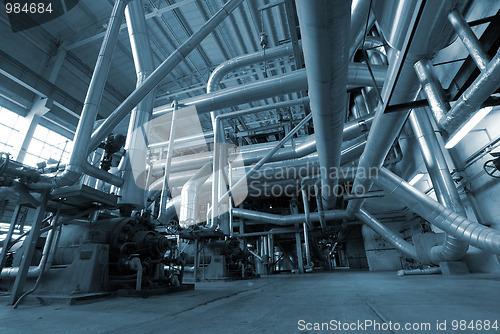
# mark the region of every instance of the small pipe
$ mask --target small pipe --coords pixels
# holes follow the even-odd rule
[[[399,270],[397,271],[397,275],[401,277],[407,275],[424,275],[441,274],[442,272],[440,268],[441,267],[427,267],[429,268],[419,269],[403,270]]]

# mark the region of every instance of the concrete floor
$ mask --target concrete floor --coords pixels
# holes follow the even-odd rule
[[[417,276],[397,277],[395,272],[377,273],[343,271],[300,275],[279,275],[244,281],[198,283],[195,290],[144,299],[117,297],[82,305],[51,305],[47,306],[21,305],[16,311],[5,305],[0,305],[0,333],[149,333],[331,333],[495,333],[499,330],[482,331],[470,330],[452,331],[451,320],[500,320],[500,275],[484,274],[474,274],[463,276]],[[380,324],[384,322],[416,323],[431,323],[431,331],[408,331],[402,330],[384,331],[366,327],[364,331],[352,330],[314,331],[299,327],[299,320],[304,320],[303,327],[308,323],[327,322],[334,320],[345,322],[372,320]],[[447,331],[436,331],[436,321],[447,321]]]

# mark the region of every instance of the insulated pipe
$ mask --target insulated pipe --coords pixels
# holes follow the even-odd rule
[[[197,214],[198,212],[198,203],[197,196],[198,198],[199,189],[203,184],[210,176],[212,171],[212,163],[207,163],[190,179],[185,184],[182,189],[181,194],[181,200],[179,218],[179,222],[182,227],[189,226],[195,224],[198,220]]]
[[[438,123],[444,119],[451,108],[450,104],[447,100],[446,95],[434,71],[432,64],[429,59],[422,59],[415,63],[414,67],[418,78],[422,87],[423,92],[428,101],[435,118]]]
[[[485,69],[479,76],[460,97],[451,110],[447,113],[445,118],[438,124],[450,134],[457,130],[461,125],[465,123],[468,118],[473,116],[477,110],[482,106],[480,105],[500,87],[500,50],[498,50],[494,58],[488,64]]]
[[[358,168],[365,169],[372,167],[380,168],[406,120],[410,110],[391,113],[384,113],[382,108],[378,108],[370,131],[368,135],[368,140],[364,151],[360,159]],[[403,65],[399,79],[391,101],[395,104],[411,101],[417,96],[419,87],[417,78],[413,69],[413,64],[417,59],[409,55]],[[369,191],[374,182],[367,177],[356,177],[353,187],[353,191],[357,193],[361,193]],[[350,201],[346,209],[349,215],[354,215],[363,205],[365,199],[357,199]],[[391,71],[392,75],[396,75],[396,59],[400,56],[397,51],[391,50],[390,56]],[[383,100],[387,99],[387,90],[383,96]]]
[[[402,253],[406,256],[417,260],[419,259],[416,251],[415,246],[406,241],[398,235],[396,234],[381,223],[375,218],[363,209],[361,209],[356,215],[357,218],[367,225],[391,244]]]
[[[451,175],[440,145],[428,116],[425,110],[411,112],[409,120],[415,134],[424,162],[429,173],[436,196],[439,202],[448,208],[460,215],[465,217],[466,213],[461,203],[459,194]],[[430,255],[430,262],[437,264],[444,261],[454,261],[462,259],[468,249],[468,244],[449,235],[446,235],[446,239],[443,245],[438,247],[432,247]]]
[[[154,101],[154,90],[140,102],[132,111],[129,123],[125,146],[125,155],[120,163],[119,170],[123,172],[124,183],[122,187],[119,199],[120,203],[131,205],[137,209],[145,208],[146,200],[146,174],[147,140],[145,137],[148,131],[145,127],[152,117],[152,113]],[[128,4],[125,10],[125,14],[133,58],[136,71],[137,81],[136,86],[140,86],[155,69],[148,31],[145,16],[144,8],[142,0],[132,0]],[[135,180],[134,175],[140,175]],[[136,130],[143,129],[144,131]]]
[[[148,78],[131,93],[93,133],[91,139],[88,149],[84,153],[86,158],[89,152],[93,151],[99,144],[131,110],[159,84],[162,79],[172,71],[172,69],[185,59],[188,54],[195,48],[235,9],[241,4],[243,0],[229,0],[222,8],[197,31],[192,35],[157,68],[151,74]]]
[[[198,96],[179,101],[179,106],[196,106],[197,113],[204,113],[250,102],[264,99],[280,95],[284,95],[308,89],[306,69],[300,69],[290,73],[255,82],[248,84],[216,91],[211,93]],[[347,79],[349,84],[357,87],[366,86],[372,86],[374,83],[366,64],[362,63],[350,63],[347,74]],[[382,87],[386,76],[387,66],[383,65],[372,65],[371,68],[378,86]],[[173,111],[169,106],[161,106],[154,109],[153,113],[154,117],[157,117]]]
[[[481,72],[485,71],[491,59],[481,43],[475,35],[468,24],[463,17],[456,9],[451,11],[448,15],[448,19],[457,33],[460,38],[467,49],[471,57],[481,71]]]
[[[208,80],[207,87],[207,93],[210,93],[218,89],[222,78],[228,73],[238,68],[262,62],[266,60],[280,58],[289,55],[293,55],[293,48],[291,43],[287,43],[273,48],[266,48],[265,51],[261,51],[249,54],[241,55],[225,61],[218,65],[212,72]]]
[[[343,125],[345,121],[345,112],[347,100],[346,88],[348,83],[347,76],[349,56],[350,1],[341,0],[296,0],[297,11],[301,33],[304,56],[307,74],[308,89],[316,139],[316,143],[321,170],[322,190],[322,200],[324,209],[334,209],[336,200],[336,188],[339,180],[329,177],[331,171],[340,168],[340,161]]]
[[[370,11],[371,0],[359,0],[353,2],[351,13],[350,31],[349,50],[349,59],[352,59],[356,51],[360,46],[366,34],[370,30],[373,25],[375,21],[375,17]]]
[[[259,222],[263,224],[268,224],[282,226],[286,226],[304,223],[305,218],[304,214],[299,214],[285,215],[285,216],[267,213],[248,210],[244,209],[234,208],[232,211],[234,217],[242,218],[246,220],[252,221]],[[345,211],[341,210],[328,210],[324,211],[325,219],[330,220],[340,220],[348,218]],[[319,222],[320,217],[319,213],[315,212],[310,214],[310,222]]]
[[[112,57],[117,40],[125,8],[128,0],[117,0],[114,5],[112,12],[99,54],[89,86],[78,125],[76,131],[74,139],[74,147],[68,164],[63,172],[52,177],[43,175],[40,182],[44,183],[48,181],[50,185],[58,187],[71,185],[78,181],[84,171],[84,166],[87,162],[89,144],[89,140],[92,133],[93,126],[96,119],[111,63]],[[91,146],[93,151],[105,137],[104,135],[96,144],[95,147]]]
[[[469,243],[473,246],[498,255],[500,254],[500,230],[493,229],[479,224],[460,215],[417,190],[407,182],[385,168],[381,168],[377,177],[373,180],[386,191],[386,193],[406,205],[409,209],[437,227],[456,238]]]

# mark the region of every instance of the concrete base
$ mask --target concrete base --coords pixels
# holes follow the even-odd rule
[[[463,261],[452,261],[450,262],[441,262],[439,265],[443,275],[458,275],[469,274],[469,270],[466,263]]]

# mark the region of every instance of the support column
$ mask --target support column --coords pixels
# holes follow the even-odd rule
[[[21,261],[20,268],[12,289],[10,299],[10,304],[14,304],[21,295],[22,295],[29,268],[31,263],[39,235],[46,209],[47,204],[49,197],[49,190],[45,190],[41,195],[36,211],[33,223],[29,234],[23,243],[23,247],[24,255]]]

